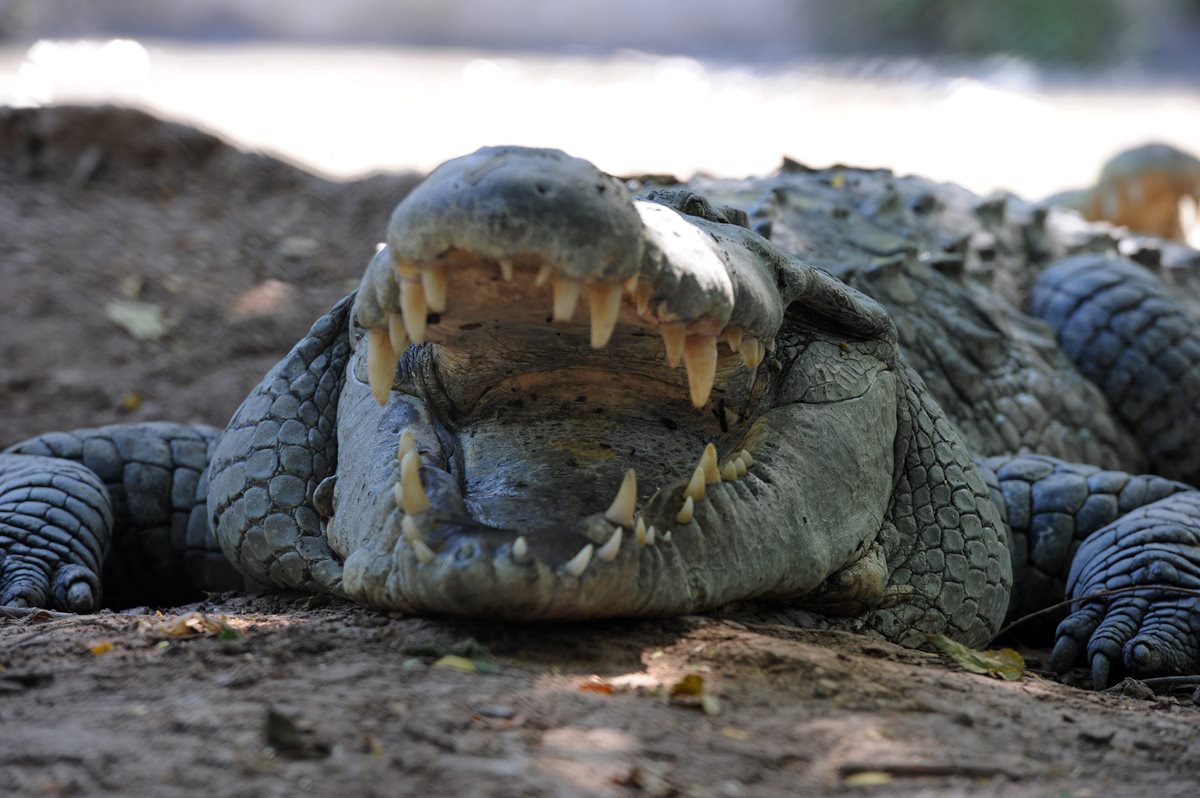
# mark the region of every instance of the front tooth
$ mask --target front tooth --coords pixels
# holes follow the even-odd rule
[[[728,461],[722,469],[721,476],[724,481],[732,481],[736,480],[738,476],[736,467],[732,461]]]
[[[502,258],[498,261],[502,279],[506,282],[512,282],[514,278],[514,262],[508,258]]]
[[[596,555],[601,561],[610,562],[616,557],[619,551],[623,536],[623,529],[618,527],[610,538],[609,541],[596,551]]]
[[[601,349],[608,343],[617,322],[620,308],[622,286],[618,283],[602,283],[591,285],[590,300],[591,346],[595,349]]]
[[[697,501],[703,500],[705,495],[705,475],[703,465],[698,465],[693,474],[684,492],[689,498],[693,498]]]
[[[429,309],[436,313],[445,312],[448,282],[446,264],[434,264],[421,269],[421,281],[425,298]]]
[[[686,337],[685,323],[672,322],[659,324],[659,329],[664,341],[668,363],[670,367],[675,368],[679,366],[683,356]]]
[[[721,476],[718,466],[717,453],[714,444],[710,443],[706,445],[699,464],[703,470],[705,484],[712,484],[721,482]]]
[[[420,461],[419,456],[415,451],[406,453],[401,463],[401,504],[406,514],[416,514],[429,510],[432,505],[423,488],[420,478]]]
[[[735,352],[739,351],[743,335],[741,326],[731,325],[724,330],[724,339],[729,347],[731,352]]]
[[[565,277],[555,277],[553,281],[553,302],[552,319],[557,322],[569,322],[574,314],[582,285],[580,281]]]
[[[423,537],[420,531],[413,516],[405,515],[401,523],[401,529],[405,538],[411,542],[419,540]]]
[[[424,290],[420,281],[410,278],[403,278],[400,285],[401,289],[401,304],[404,320],[404,325],[411,341],[416,344],[424,343],[427,309]]]
[[[518,561],[525,561],[529,554],[527,542],[525,536],[519,536],[514,542],[512,548],[512,554],[514,559]]]
[[[437,556],[424,541],[419,539],[409,541],[419,561],[423,564],[430,564]]]
[[[605,514],[607,520],[619,526],[632,526],[636,499],[636,473],[634,469],[628,469],[625,474],[623,481],[612,504]]]
[[[647,532],[645,523],[643,518],[639,517],[636,522],[635,529],[635,538],[639,546],[646,546]]]
[[[386,404],[391,388],[396,365],[396,356],[390,343],[387,327],[375,327],[369,331],[367,359],[369,386],[378,404],[382,406]]]
[[[393,352],[400,356],[407,349],[408,343],[408,337],[405,329],[402,315],[398,313],[388,313],[388,331],[389,341]]]
[[[414,435],[410,429],[405,429],[399,439],[397,459],[402,462],[405,455],[409,452],[416,452],[417,448]]]
[[[693,520],[694,512],[694,502],[691,496],[687,496],[685,499],[681,509],[675,519],[680,523],[687,524]],[[666,541],[666,536],[663,540]]]
[[[594,549],[594,545],[589,543],[582,548],[575,557],[564,564],[563,569],[572,576],[577,577],[581,576],[590,562]]]
[[[717,359],[717,344],[715,336],[692,335],[687,337],[684,350],[684,359],[687,371],[691,400],[695,408],[703,407],[708,400],[714,384]]]
[[[654,525],[650,525],[646,531],[645,540],[645,545],[654,545],[656,536],[656,529]]]

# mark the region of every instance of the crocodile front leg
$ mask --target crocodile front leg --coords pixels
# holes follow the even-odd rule
[[[336,411],[351,348],[347,326],[353,295],[345,298],[314,324],[307,335],[270,371],[236,411],[216,449],[209,473],[208,517],[225,554],[239,570],[261,583],[282,588],[341,593],[342,562],[328,546],[316,500],[320,484],[333,474],[337,460]]]
[[[0,605],[46,607],[81,612],[97,609],[101,601],[100,567],[111,538],[113,518],[107,492],[95,473],[73,462],[46,457],[0,454]]]

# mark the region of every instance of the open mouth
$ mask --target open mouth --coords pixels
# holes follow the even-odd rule
[[[388,241],[367,270],[355,304],[360,339],[350,376],[362,387],[339,407],[339,441],[372,457],[339,458],[336,509],[329,533],[336,548],[355,553],[347,562],[347,585],[369,601],[414,609],[521,617],[664,614],[767,593],[795,595],[813,587],[820,564],[851,559],[861,542],[810,553],[810,565],[788,574],[774,567],[744,578],[773,556],[770,546],[803,541],[774,540],[786,527],[818,525],[824,498],[793,489],[810,471],[842,472],[856,482],[888,482],[891,475],[868,475],[858,446],[819,458],[804,430],[837,428],[863,408],[877,430],[868,447],[891,449],[895,402],[888,406],[888,345],[877,342],[886,325],[868,308],[848,324],[837,316],[841,297],[814,292],[812,275],[786,272],[786,263],[743,228],[691,219],[664,204],[631,198],[621,183],[562,153],[497,147],[444,165],[400,205],[391,222]],[[883,518],[882,501],[840,513],[875,534]],[[784,317],[797,291],[818,297],[802,323]],[[754,529],[757,515],[783,515],[778,531]],[[812,409],[801,424],[782,420],[798,405]],[[772,355],[780,335],[789,339],[788,351]]]

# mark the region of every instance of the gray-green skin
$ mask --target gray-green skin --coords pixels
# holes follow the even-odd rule
[[[173,493],[189,579],[205,585],[236,583],[212,555],[216,543],[240,573],[263,585],[333,593],[393,611],[524,620],[668,615],[706,611],[872,633],[913,645],[938,632],[974,645],[990,639],[1007,616],[1057,600],[1107,586],[1168,583],[1195,586],[1200,569],[1200,520],[1187,481],[1200,477],[1199,389],[1189,374],[1158,384],[1144,373],[1104,380],[1123,351],[1159,351],[1141,338],[1167,323],[1189,369],[1200,361],[1187,301],[1175,301],[1151,275],[1127,297],[1144,274],[1115,250],[1170,268],[1194,256],[1002,197],[981,201],[959,188],[841,167],[817,172],[790,163],[770,179],[659,185],[620,181],[558,151],[492,147],[441,166],[400,205],[356,295],[342,301],[268,374],[213,443],[203,482]],[[1159,592],[1081,605],[1060,627],[1054,660],[1063,667],[1085,651],[1099,683],[1122,666],[1137,672],[1183,672],[1200,666],[1195,600]],[[446,311],[428,316],[427,341],[402,353],[383,407],[368,387],[367,332],[401,311],[397,266],[445,265],[449,286]],[[722,342],[713,392],[701,409],[689,402],[687,370],[667,365],[658,325],[683,322],[692,335],[716,335],[732,325],[774,347],[754,370]],[[547,264],[554,274],[600,285],[636,278],[648,300],[642,314],[628,295],[606,347],[590,347],[586,288],[571,322],[550,321],[550,287],[534,280]],[[73,560],[64,552],[46,570],[42,592],[0,577],[0,598],[86,609],[99,601],[99,584],[54,575]],[[709,485],[688,523],[678,521],[686,484],[709,441],[723,464],[739,449],[754,457],[744,477]],[[88,461],[83,448],[118,434],[109,428],[34,439],[0,460],[0,524],[5,518],[4,470],[37,454]],[[431,508],[405,519],[396,501],[398,439],[412,431]],[[630,468],[637,472],[637,514],[658,536],[647,546],[604,514]],[[1098,318],[1124,343],[1081,346],[1077,328]],[[1112,543],[1071,568],[1072,556],[1089,534]],[[1150,315],[1141,325],[1117,321],[1135,305]],[[125,487],[147,456],[126,457]],[[620,530],[622,543],[612,558],[598,555]],[[1017,309],[1038,306],[1051,327]],[[1075,294],[1078,282],[1116,277]],[[501,279],[501,261],[513,264],[515,280]],[[1169,478],[1129,476],[1148,468]]]

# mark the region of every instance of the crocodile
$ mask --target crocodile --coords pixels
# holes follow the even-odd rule
[[[871,634],[912,646],[940,633],[973,646],[987,642],[1007,619],[1074,598],[1057,617],[1052,665],[1060,671],[1083,659],[1099,688],[1118,674],[1190,673],[1200,667],[1200,480],[1200,339],[1193,318],[1195,252],[1004,195],[980,198],[956,186],[844,166],[813,170],[789,159],[775,176],[742,180],[653,176],[618,179],[557,150],[494,146],[441,165],[399,203],[357,289],[326,313],[245,399],[224,430],[165,422],[42,434],[0,453],[0,604],[87,612],[109,603],[167,596],[182,585],[209,590],[272,588],[331,594],[395,612],[529,621],[706,613]]]

